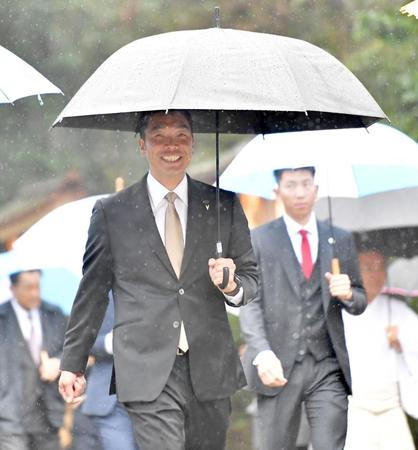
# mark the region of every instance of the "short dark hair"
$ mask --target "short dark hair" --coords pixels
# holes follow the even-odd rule
[[[12,286],[16,286],[18,284],[20,275],[23,273],[39,273],[41,276],[42,272],[40,269],[34,269],[32,270],[24,270],[16,272],[13,273],[9,275],[10,282]]]
[[[288,172],[288,171],[292,172],[301,171],[308,171],[311,173],[312,177],[314,177],[316,171],[314,166],[304,166],[306,167],[291,168],[287,168],[277,169],[273,171],[274,176],[278,184],[279,184],[282,176],[284,172]]]
[[[161,113],[167,114],[174,113],[179,113],[183,115],[187,121],[193,134],[193,124],[192,117],[191,113],[187,110],[160,110],[158,111],[154,111],[146,112],[141,114],[136,127],[135,133],[140,135],[143,140],[145,136],[145,131],[149,123],[149,122],[153,115]]]

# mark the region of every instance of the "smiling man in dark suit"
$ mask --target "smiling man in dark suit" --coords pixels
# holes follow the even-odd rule
[[[226,257],[215,260],[216,218],[215,188],[188,178],[186,171],[191,159],[194,140],[190,115],[186,112],[172,111],[146,114],[139,125],[140,151],[148,159],[150,171],[140,182],[96,204],[92,216],[84,260],[84,274],[75,301],[66,335],[61,368],[60,389],[65,399],[71,403],[83,392],[85,384],[84,372],[88,356],[105,313],[109,289],[113,290],[115,309],[115,322],[113,336],[115,387],[119,400],[124,403],[132,419],[137,441],[141,450],[178,450],[191,449],[220,450],[224,447],[230,409],[230,396],[246,382],[234,346],[225,308],[225,302],[235,306],[247,303],[256,295],[257,271],[246,220],[236,195],[221,191],[221,222],[222,240]],[[224,265],[230,269],[230,277],[224,290],[219,289]]]
[[[351,391],[350,371],[341,313],[343,309],[352,314],[360,314],[366,307],[366,297],[360,278],[356,251],[351,234],[339,229],[334,229],[337,253],[343,274],[332,275],[330,271],[333,254],[329,225],[316,220],[313,210],[318,188],[314,182],[315,169],[311,166],[292,170],[286,169],[275,172],[278,184],[276,193],[283,202],[285,212],[283,217],[256,229],[252,235],[254,248],[259,264],[261,287],[255,301],[243,308],[240,315],[241,327],[248,346],[244,359],[244,366],[250,387],[257,392],[261,450],[294,450],[301,416],[301,406],[304,401],[311,432],[311,440],[315,450],[343,450],[347,424],[347,396]]]

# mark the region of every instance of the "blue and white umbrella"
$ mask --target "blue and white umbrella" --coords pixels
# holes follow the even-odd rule
[[[406,135],[392,127],[381,124],[375,124],[366,129],[354,129],[307,131],[295,133],[281,133],[262,136],[258,135],[243,148],[220,177],[220,184],[222,188],[236,192],[274,200],[274,190],[276,183],[273,174],[274,169],[316,166],[316,182],[319,186],[319,197],[328,197],[357,198],[388,191],[418,186],[418,144]]]

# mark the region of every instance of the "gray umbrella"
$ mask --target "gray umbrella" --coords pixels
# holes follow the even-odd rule
[[[274,35],[227,29],[213,28],[209,29],[171,32],[139,39],[125,46],[109,57],[83,85],[55,121],[54,126],[61,126],[136,131],[139,116],[144,112],[164,110],[189,110],[192,115],[195,132],[216,132],[216,180],[219,188],[219,133],[259,133],[367,126],[386,116],[359,80],[340,62],[322,49],[301,40]],[[218,241],[217,253],[220,257],[222,246]]]
[[[354,232],[359,248],[364,250],[376,248],[389,257],[404,257],[408,258],[418,255],[418,209],[414,206],[418,204],[418,187],[414,187],[384,192],[359,198],[332,198],[333,220],[334,224]],[[326,199],[320,199],[316,206],[316,213],[319,219],[327,219],[329,215],[329,207]]]

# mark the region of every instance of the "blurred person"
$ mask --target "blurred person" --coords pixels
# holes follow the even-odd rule
[[[135,440],[131,420],[125,408],[117,399],[115,394],[109,395],[109,388],[111,380],[113,363],[113,335],[114,311],[113,296],[109,293],[110,298],[103,322],[96,340],[91,352],[94,362],[89,370],[88,377],[88,381],[85,398],[81,407],[81,413],[89,418],[97,431],[97,435],[103,450],[138,450]]]
[[[415,375],[418,379],[418,315],[402,301],[381,294],[386,278],[386,267],[385,258],[378,250],[368,250],[359,253],[360,268],[367,294],[368,306],[364,314],[359,317],[344,316],[345,331],[352,373],[353,391],[349,404],[346,450],[411,450],[415,448],[405,414],[402,408],[399,387],[399,358],[403,359],[408,369],[415,370]]]
[[[60,448],[58,431],[62,424],[65,404],[59,394],[57,380],[59,373],[60,356],[63,344],[66,319],[60,308],[41,300],[40,293],[41,272],[37,270],[14,273],[10,276],[12,299],[0,305],[0,450],[56,450]]]
[[[310,430],[310,439],[315,450],[342,450],[345,442],[347,417],[347,395],[351,393],[351,378],[342,319],[342,309],[354,315],[362,313],[366,306],[366,296],[360,277],[355,246],[351,234],[338,228],[333,229],[342,274],[334,275],[330,273],[333,247],[330,242],[330,225],[316,220],[313,210],[318,188],[314,183],[315,167],[305,167],[275,171],[277,182],[276,194],[284,205],[284,216],[252,231],[252,240],[260,271],[260,289],[255,300],[242,308],[240,315],[241,328],[248,347],[243,359],[249,387],[257,392],[260,450],[292,450],[296,447],[301,418],[302,406],[304,402]]]
[[[185,449],[218,450],[224,449],[231,405],[230,396],[246,383],[234,343],[225,308],[225,302],[236,307],[253,300],[257,286],[257,270],[246,219],[236,195],[225,191],[220,191],[222,232],[225,256],[214,260],[217,239],[216,188],[192,179],[185,173],[192,157],[194,141],[190,114],[184,111],[157,111],[143,116],[138,127],[140,152],[148,161],[150,170],[141,181],[96,203],[91,220],[83,267],[83,276],[73,307],[66,335],[61,366],[60,391],[67,402],[75,402],[84,391],[86,382],[84,374],[88,356],[95,341],[106,311],[109,289],[114,293],[115,319],[113,338],[114,372],[112,390],[127,409],[133,423],[136,440],[141,450],[181,450]],[[221,288],[224,267],[230,268],[226,287]]]

